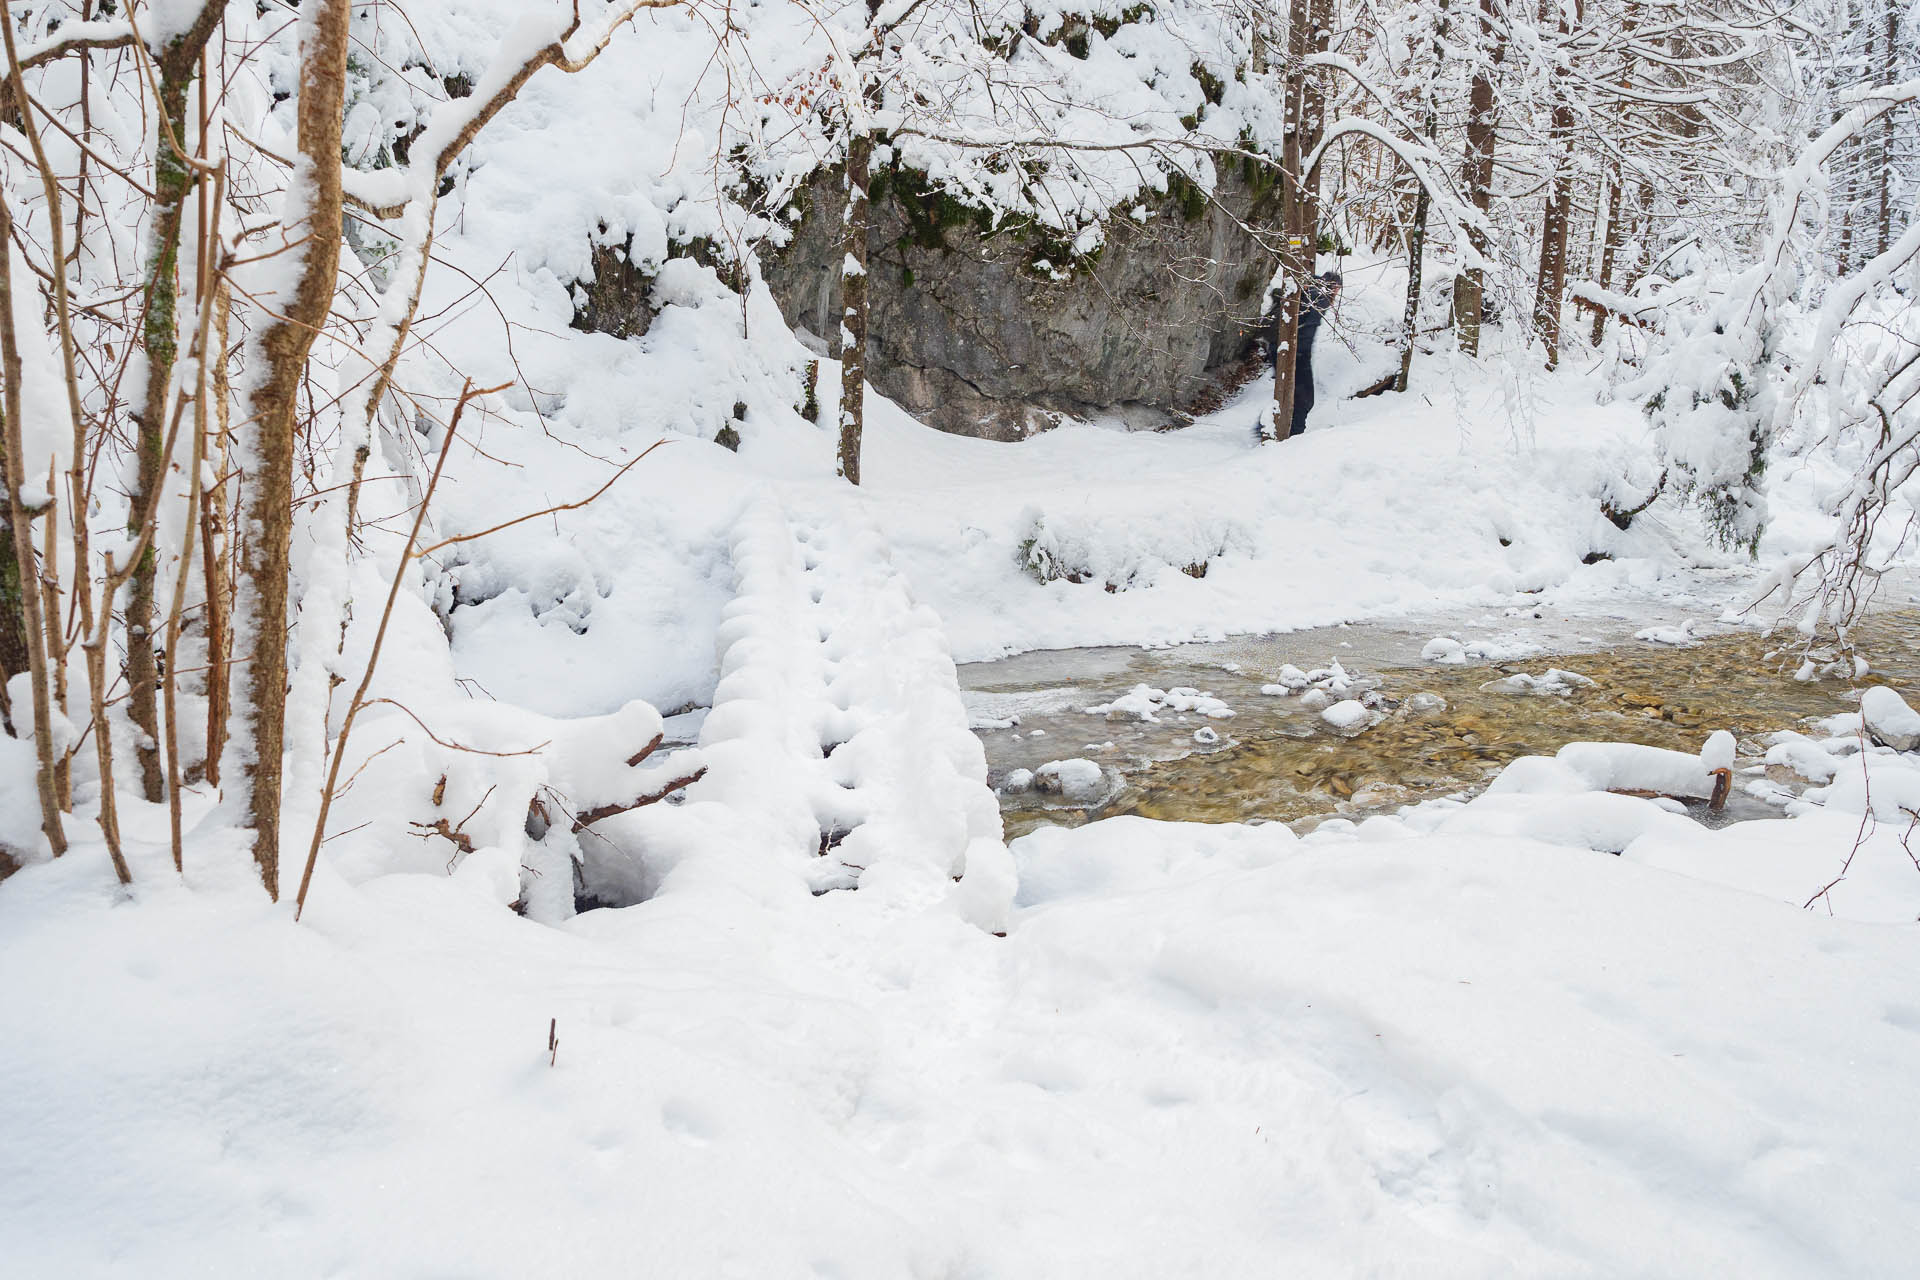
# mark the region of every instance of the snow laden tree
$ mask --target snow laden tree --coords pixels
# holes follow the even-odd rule
[[[1873,533],[1900,486],[1913,472],[1916,431],[1910,379],[1920,345],[1903,272],[1920,252],[1920,238],[1910,230],[1852,272],[1828,278],[1824,269],[1834,159],[1920,93],[1920,81],[1860,87],[1834,95],[1841,116],[1810,143],[1777,183],[1773,223],[1754,260],[1716,278],[1711,263],[1651,301],[1666,324],[1662,346],[1633,390],[1645,396],[1661,450],[1678,489],[1701,505],[1714,532],[1727,545],[1755,552],[1767,517],[1761,481],[1776,443],[1788,432],[1803,428],[1844,450],[1855,440],[1862,455],[1852,482],[1833,504],[1837,533],[1829,543],[1796,563],[1777,585],[1790,591],[1804,585],[1815,605],[1804,623],[1844,626],[1862,601],[1861,580],[1872,577]]]
[[[350,599],[346,566],[362,537],[355,510],[375,416],[397,417],[395,372],[407,347],[431,246],[434,206],[455,163],[481,130],[541,69],[580,70],[638,13],[673,0],[538,5],[505,37],[492,66],[454,95],[421,69],[430,61],[394,7],[319,0],[295,7],[186,0],[142,4],[33,0],[7,8],[0,175],[0,431],[7,496],[0,576],[0,718],[12,735],[33,737],[43,850],[60,855],[75,824],[97,832],[119,879],[130,881],[116,802],[129,750],[138,795],[167,804],[175,865],[183,863],[182,789],[202,782],[222,786],[221,823],[250,851],[268,894],[279,896],[287,788],[320,785],[311,765],[285,777],[284,761],[326,757]],[[367,260],[344,252],[348,216],[396,229]],[[376,108],[349,96],[384,67],[409,88]],[[416,421],[432,416],[426,400],[412,399]]]

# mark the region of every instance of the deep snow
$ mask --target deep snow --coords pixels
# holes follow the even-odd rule
[[[297,927],[237,877],[202,870],[173,885],[154,849],[136,860],[140,889],[125,901],[91,851],[22,872],[0,889],[0,1008],[8,1085],[0,1096],[0,1238],[17,1275],[910,1276],[1895,1276],[1920,1249],[1920,1108],[1910,1082],[1920,1043],[1916,929],[1829,916],[1710,879],[1815,862],[1849,846],[1857,820],[1829,817],[1739,826],[1711,835],[1641,799],[1516,794],[1295,838],[1282,827],[1182,826],[1122,818],[1016,841],[1021,904],[1003,940],[940,910],[899,909],[870,894],[771,889],[724,859],[672,880],[648,903],[545,928],[442,876],[403,875],[326,888]],[[1625,827],[1640,833],[1625,858],[1592,850]]]

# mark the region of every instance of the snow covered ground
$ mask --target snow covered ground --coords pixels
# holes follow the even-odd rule
[[[1507,420],[1498,386],[1427,360],[1410,395],[1328,405],[1306,438],[1256,451],[1248,439],[1259,388],[1190,430],[1162,435],[1075,424],[1011,447],[940,435],[876,404],[860,493],[832,481],[826,433],[750,412],[739,456],[682,433],[601,501],[467,545],[426,583],[451,632],[451,653],[417,600],[378,685],[438,724],[583,738],[582,715],[651,729],[632,701],[766,705],[710,716],[691,759],[739,765],[623,830],[667,845],[631,868],[639,904],[611,911],[512,913],[521,808],[544,775],[503,761],[481,851],[461,858],[407,830],[445,757],[386,755],[341,806],[305,923],[263,902],[241,855],[213,838],[192,844],[184,883],[165,866],[159,810],[130,805],[136,891],[123,898],[93,844],[0,885],[0,1244],[20,1275],[1035,1277],[1903,1275],[1920,1250],[1919,868],[1901,843],[1920,778],[1909,758],[1787,745],[1841,776],[1797,817],[1707,832],[1654,801],[1592,793],[1538,765],[1468,806],[1447,800],[1298,839],[1280,826],[1184,826],[1120,819],[1026,836],[1006,855],[981,824],[982,768],[928,664],[1054,645],[1163,642],[1400,614],[1580,602],[1663,622],[1719,606],[1755,573],[1707,551],[1687,513],[1663,504],[1624,535],[1601,517],[1599,496],[1644,427],[1577,373],[1536,387],[1527,424]],[[574,412],[535,432],[497,421],[444,489],[443,536],[589,493],[662,425],[658,413],[592,423],[593,390],[576,388]],[[836,803],[874,828],[811,875],[812,823]],[[1093,580],[1038,582],[1023,557],[1037,544]],[[909,854],[869,889],[840,891],[872,851]],[[1813,524],[1787,501],[1774,557]],[[1815,493],[1813,461],[1777,481],[1783,495]],[[842,546],[863,569],[808,578]],[[388,735],[371,718],[355,752],[376,753]],[[841,764],[820,755],[871,733]]]
[[[249,863],[195,795],[184,878],[166,860],[163,810],[124,800],[136,888],[116,890],[97,841],[0,883],[0,1272],[30,1276],[1003,1278],[1351,1276],[1900,1276],[1920,1257],[1920,873],[1902,839],[1920,802],[1920,760],[1809,739],[1775,748],[1833,781],[1783,819],[1707,832],[1655,801],[1596,793],[1538,763],[1469,805],[1445,800],[1298,838],[1280,826],[1182,826],[1122,818],[1000,843],[977,741],[966,733],[949,663],[1057,646],[1166,643],[1350,621],[1552,604],[1670,624],[1721,610],[1769,564],[1820,535],[1819,498],[1846,468],[1816,453],[1770,473],[1776,525],[1757,568],[1709,549],[1692,514],[1667,499],[1622,533],[1600,511],[1624,477],[1646,483],[1647,424],[1579,357],[1558,377],[1422,354],[1409,394],[1345,402],[1387,355],[1369,328],[1399,313],[1391,274],[1349,273],[1351,352],[1323,335],[1321,408],[1303,439],[1253,449],[1260,385],[1189,429],[1159,435],[1074,423],[1014,446],[941,435],[870,399],[863,488],[833,479],[832,442],[794,403],[808,357],[760,287],[745,302],[668,243],[717,233],[688,194],[711,183],[647,116],[579,110],[608,80],[543,81],[488,136],[428,286],[423,335],[479,385],[516,384],[479,408],[435,501],[433,537],[451,538],[593,493],[657,439],[669,440],[595,501],[449,549],[406,594],[373,694],[395,699],[364,717],[305,921],[264,902]],[[682,761],[709,769],[681,804],[607,818],[605,847],[531,832],[527,806],[548,787],[616,803],[640,784],[621,763],[674,711],[713,706]],[[595,235],[656,265],[653,326],[633,341],[571,331],[568,290]],[[323,713],[294,748],[288,831],[310,828]],[[569,853],[636,905],[570,916]],[[401,507],[393,456],[375,461],[367,508]],[[0,822],[32,839],[26,791],[1,790]],[[341,665],[364,661],[373,618],[357,611]],[[440,813],[471,823],[465,855],[427,826]],[[663,113],[694,70],[661,58]],[[490,22],[427,36],[490,49]],[[374,528],[360,598],[385,592]],[[595,131],[595,146],[555,143],[554,119]],[[737,455],[710,440],[737,419]]]
[[[462,879],[406,874],[326,888],[297,927],[236,874],[210,867],[173,882],[156,847],[138,859],[131,901],[87,851],[22,872],[1,888],[0,1240],[17,1275],[985,1277],[1130,1276],[1885,1276],[1907,1275],[1920,1244],[1920,1006],[1911,979],[1920,960],[1920,877],[1886,833],[1858,855],[1887,873],[1880,891],[1815,913],[1747,888],[1761,867],[1804,887],[1851,847],[1860,819],[1829,814],[1707,833],[1647,800],[1520,791],[1297,838],[1281,827],[1188,826],[1119,819],[1016,841],[1021,904],[1001,939],[949,911],[755,877],[750,860],[671,878],[648,903],[548,927],[513,916]]]

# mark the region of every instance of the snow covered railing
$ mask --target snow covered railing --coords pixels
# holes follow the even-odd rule
[[[699,741],[707,775],[687,791],[690,802],[716,801],[758,814],[759,826],[816,892],[857,887],[905,907],[952,899],[968,918],[986,928],[1002,928],[1014,879],[980,742],[970,731],[945,637],[933,612],[914,603],[877,530],[855,510],[794,524],[770,498],[752,505],[737,525],[733,546],[737,593],[720,626],[721,678]]]

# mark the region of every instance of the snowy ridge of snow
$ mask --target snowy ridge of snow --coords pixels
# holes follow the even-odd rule
[[[951,898],[968,919],[990,929],[1001,928],[1014,890],[1011,863],[1001,840],[998,805],[988,786],[984,748],[970,730],[940,620],[913,601],[876,528],[860,517],[794,523],[771,496],[752,503],[736,526],[733,548],[738,593],[720,624],[721,676],[700,740],[708,774],[688,790],[689,808],[714,808],[742,819],[816,892],[859,886],[891,905],[924,908]]]

